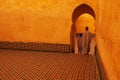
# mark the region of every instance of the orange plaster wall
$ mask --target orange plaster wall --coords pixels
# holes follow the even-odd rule
[[[120,80],[120,1],[118,0],[110,0],[108,1],[102,0],[99,1],[100,4],[99,11],[100,9],[99,14],[99,21],[98,25],[99,25],[97,29],[97,43],[100,54],[100,56],[104,65],[107,75],[108,79],[111,80]]]
[[[83,3],[85,3],[91,6],[95,11],[95,12],[97,16],[98,8],[98,0],[95,0],[93,3],[92,0],[53,0],[14,0],[0,0],[0,41],[13,41],[30,42],[34,42],[51,43],[70,44],[70,34],[72,22],[72,13],[74,9],[78,6]]]
[[[76,32],[79,33],[84,33],[85,29],[86,25],[87,26],[89,27],[89,31],[93,33],[95,33],[95,21],[94,17],[89,14],[85,14],[87,13],[81,15],[81,17],[80,15],[76,21],[75,25],[76,27]]]

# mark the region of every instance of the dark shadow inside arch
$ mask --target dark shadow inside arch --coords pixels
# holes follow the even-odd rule
[[[86,4],[81,4],[81,5],[75,8],[72,14],[72,22],[71,29],[70,38],[71,48],[71,52],[74,52],[75,38],[75,33],[76,29],[75,24],[76,21],[79,16],[85,13],[87,13],[94,17],[95,20],[96,18],[94,10],[88,5]]]
[[[72,16],[72,22],[75,23],[75,22],[79,16],[85,13],[87,13],[93,16],[95,20],[96,16],[95,18],[95,13],[93,9],[89,6],[85,4],[81,4],[81,5],[74,9]]]

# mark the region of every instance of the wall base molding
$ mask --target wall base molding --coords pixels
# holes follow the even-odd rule
[[[49,52],[59,52],[66,53],[70,53],[70,44],[58,44],[44,43],[30,42],[25,42],[27,43],[23,42],[14,42],[4,41],[0,41],[0,49],[9,49],[24,50],[38,51]]]
[[[100,76],[100,80],[109,80],[107,76],[107,74],[103,63],[100,57],[100,54],[96,45],[95,50],[95,55],[96,59],[99,72]]]

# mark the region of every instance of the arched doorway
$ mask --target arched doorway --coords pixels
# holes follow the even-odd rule
[[[93,17],[94,21],[96,18],[94,10],[88,5],[86,4],[81,4],[81,5],[75,8],[72,14],[72,20],[71,33],[71,52],[74,52],[75,48],[75,42],[76,36],[78,33],[78,31],[80,31],[76,29],[79,29],[75,26],[78,25],[79,27],[78,21],[79,23],[81,22],[77,20],[80,20],[80,17],[84,15],[85,16],[90,17],[88,18],[92,17],[91,20]],[[84,27],[87,26],[90,26],[87,24],[85,25],[84,26]],[[94,27],[95,29],[95,26],[93,22]],[[79,32],[79,33],[83,33],[81,32]],[[94,29],[93,31],[95,31]],[[90,28],[91,27],[89,27],[89,28]]]

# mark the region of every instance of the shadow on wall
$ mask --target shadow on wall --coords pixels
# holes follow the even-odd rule
[[[81,5],[74,9],[73,13],[72,14],[72,20],[71,31],[70,36],[71,48],[71,52],[74,52],[75,40],[75,36],[76,28],[75,24],[78,17],[83,14],[86,13],[87,13],[93,16],[95,20],[95,12],[94,11],[89,5],[85,4],[81,4]]]

